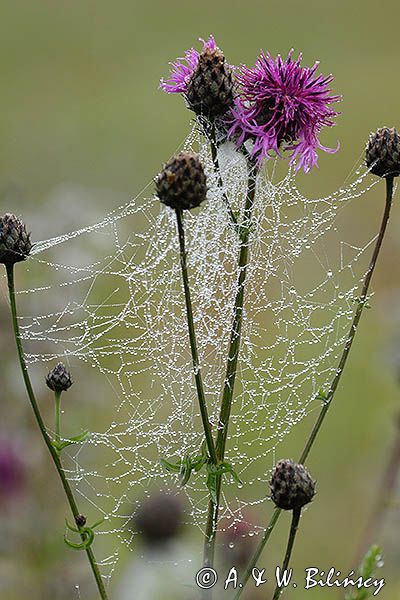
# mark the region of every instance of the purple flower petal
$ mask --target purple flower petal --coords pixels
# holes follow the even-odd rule
[[[168,93],[186,93],[188,83],[197,65],[199,57],[199,52],[193,48],[191,48],[185,52],[185,56],[177,59],[176,61],[170,63],[171,66],[170,77],[167,79],[162,78],[160,82],[161,89]],[[217,48],[214,37],[211,34],[207,42],[200,38],[200,40],[203,44],[203,50],[208,49],[212,50]]]
[[[290,151],[290,162],[295,164],[296,171],[302,168],[306,173],[317,164],[318,159],[317,148],[332,153],[338,149],[328,149],[321,145],[318,137],[323,127],[332,127],[335,123],[333,119],[340,113],[333,110],[330,105],[341,100],[340,96],[331,94],[329,86],[333,79],[331,75],[327,77],[315,74],[320,63],[316,63],[310,68],[301,66],[301,53],[296,60],[292,59],[293,49],[284,62],[280,56],[274,59],[267,53],[262,52],[252,69],[242,65],[238,78],[241,89],[241,97],[236,101],[229,118],[229,136],[235,138],[239,146],[247,139],[252,139],[254,143],[252,154],[260,160],[271,157],[271,151],[279,155],[281,146]]]

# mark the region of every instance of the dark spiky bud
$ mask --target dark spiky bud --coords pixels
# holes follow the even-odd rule
[[[199,159],[195,154],[188,152],[181,152],[166,163],[156,179],[156,188],[157,194],[161,202],[172,208],[184,210],[194,208],[198,206],[206,199],[207,189],[207,182],[203,167]]]
[[[197,115],[205,116],[211,119],[226,113],[228,109],[232,106],[234,98],[234,85],[232,69],[226,62],[223,52],[218,48],[211,48],[206,46],[199,56],[197,65],[188,83],[185,95],[190,109],[194,111]]]
[[[6,213],[4,216],[0,217],[0,263],[6,265],[13,265],[14,263],[24,261],[30,253],[32,246],[30,239],[30,234],[27,232],[25,224],[19,219],[15,215]]]
[[[175,538],[179,533],[183,523],[183,507],[181,501],[175,496],[164,493],[158,493],[149,498],[144,501],[134,516],[132,525],[135,530],[141,533],[145,542],[153,546],[161,545]]]
[[[83,515],[78,515],[75,519],[76,525],[79,527],[84,527],[86,524],[87,520],[85,516]]]
[[[46,385],[53,391],[59,393],[68,390],[71,386],[73,382],[70,373],[62,363],[60,362],[49,372],[46,378]]]
[[[281,459],[276,465],[272,475],[270,484],[271,494],[271,498],[277,507],[286,510],[291,510],[300,509],[305,505],[312,501],[315,494],[315,482],[310,475],[304,466],[288,459]]]
[[[366,149],[366,165],[370,168],[372,173],[380,177],[395,177],[400,175],[400,136],[395,128],[384,127],[371,134]]]

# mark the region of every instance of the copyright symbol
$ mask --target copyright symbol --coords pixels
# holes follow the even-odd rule
[[[218,577],[217,572],[211,568],[205,567],[197,572],[196,577],[196,582],[198,586],[203,589],[208,589],[212,588],[216,584]]]

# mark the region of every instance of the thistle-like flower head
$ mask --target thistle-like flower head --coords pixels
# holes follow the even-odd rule
[[[185,56],[177,59],[169,64],[171,65],[170,77],[167,79],[161,78],[160,86],[166,93],[186,93],[189,81],[197,66],[200,54],[197,50],[191,48],[185,52]],[[203,43],[203,50],[216,50],[217,48],[213,35],[211,35],[207,41],[201,40]]]
[[[25,225],[19,218],[12,214],[8,213],[1,217],[0,218],[0,264],[11,265],[24,260],[28,257],[32,248],[32,244],[30,238],[30,234],[28,233]]]
[[[66,391],[71,387],[73,383],[70,372],[66,368],[60,361],[48,374],[46,378],[46,385],[53,391],[59,393]]]
[[[340,96],[332,94],[329,85],[333,79],[332,75],[326,76],[315,74],[319,64],[317,61],[311,68],[301,66],[302,54],[294,61],[291,51],[285,61],[279,55],[274,60],[269,53],[262,52],[253,68],[242,66],[237,78],[241,88],[241,95],[236,100],[230,116],[230,126],[229,135],[236,139],[238,146],[248,139],[254,140],[252,154],[260,159],[269,158],[271,150],[279,155],[283,148],[290,151],[290,162],[296,165],[296,170],[302,168],[307,173],[318,161],[317,148],[332,153],[337,150],[324,147],[319,140],[319,135],[323,127],[335,125],[334,119],[338,114],[330,105],[341,100]]]
[[[271,494],[271,498],[277,507],[286,510],[292,510],[299,509],[311,502],[315,494],[315,482],[307,470],[304,466],[288,459],[281,459],[276,465],[272,475],[270,484]]]
[[[207,179],[201,162],[198,156],[190,152],[183,151],[169,160],[163,167],[155,181],[157,194],[160,201],[169,207],[180,210],[187,210],[198,207],[206,198],[207,192]]]
[[[193,49],[188,50],[184,58],[172,63],[172,69],[170,79],[166,81],[161,80],[161,88],[170,93],[182,93],[187,103],[188,108],[197,114],[211,120],[226,113],[233,104],[234,96],[234,81],[232,67],[226,63],[224,53],[216,46],[215,39],[211,35],[208,40],[203,42],[203,48],[201,54]]]
[[[371,133],[366,149],[366,163],[372,173],[380,177],[396,177],[400,175],[400,136],[395,128],[381,127],[375,133]]]

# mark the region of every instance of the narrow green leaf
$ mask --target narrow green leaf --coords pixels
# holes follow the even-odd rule
[[[328,401],[328,395],[324,392],[321,388],[316,396],[316,400],[319,400],[325,403],[329,402]]]
[[[201,453],[202,457],[206,460],[210,457],[208,457],[207,444],[205,439],[202,443],[201,448]]]
[[[180,472],[180,481],[182,488],[189,481],[192,469],[192,463],[189,455],[186,455],[183,461],[182,462]]]
[[[192,461],[192,467],[195,472],[199,472],[204,465],[207,461],[208,459],[201,456]]]
[[[68,440],[70,443],[77,442],[81,442],[85,441],[88,437],[89,436],[89,432],[90,431],[86,430],[85,431],[78,435],[73,437],[68,438]]]
[[[231,475],[235,482],[236,482],[241,485],[243,485],[243,484],[235,470],[231,464],[227,462],[225,462],[218,466],[219,472],[223,473],[227,473]]]
[[[62,441],[53,440],[52,443],[53,447],[59,452],[60,452],[65,448],[76,443],[78,443],[84,441],[88,438],[89,434],[89,431],[85,431],[80,434]]]
[[[210,494],[211,499],[214,504],[217,504],[217,492],[216,488],[217,478],[216,473],[209,470],[209,471],[206,484]]]
[[[90,529],[92,529],[93,530],[104,522],[105,518],[101,518],[101,519],[97,521],[92,525]]]
[[[369,578],[374,578],[377,570],[382,567],[381,548],[374,544],[368,551],[364,557],[361,564],[358,569],[359,576],[360,576],[365,580]],[[366,600],[371,597],[372,597],[374,589],[361,588],[356,590],[349,590],[345,596],[345,600]]]
[[[176,473],[180,473],[181,469],[181,462],[176,463],[172,463],[164,459],[160,459],[160,463],[162,467],[166,470],[170,472]]]

